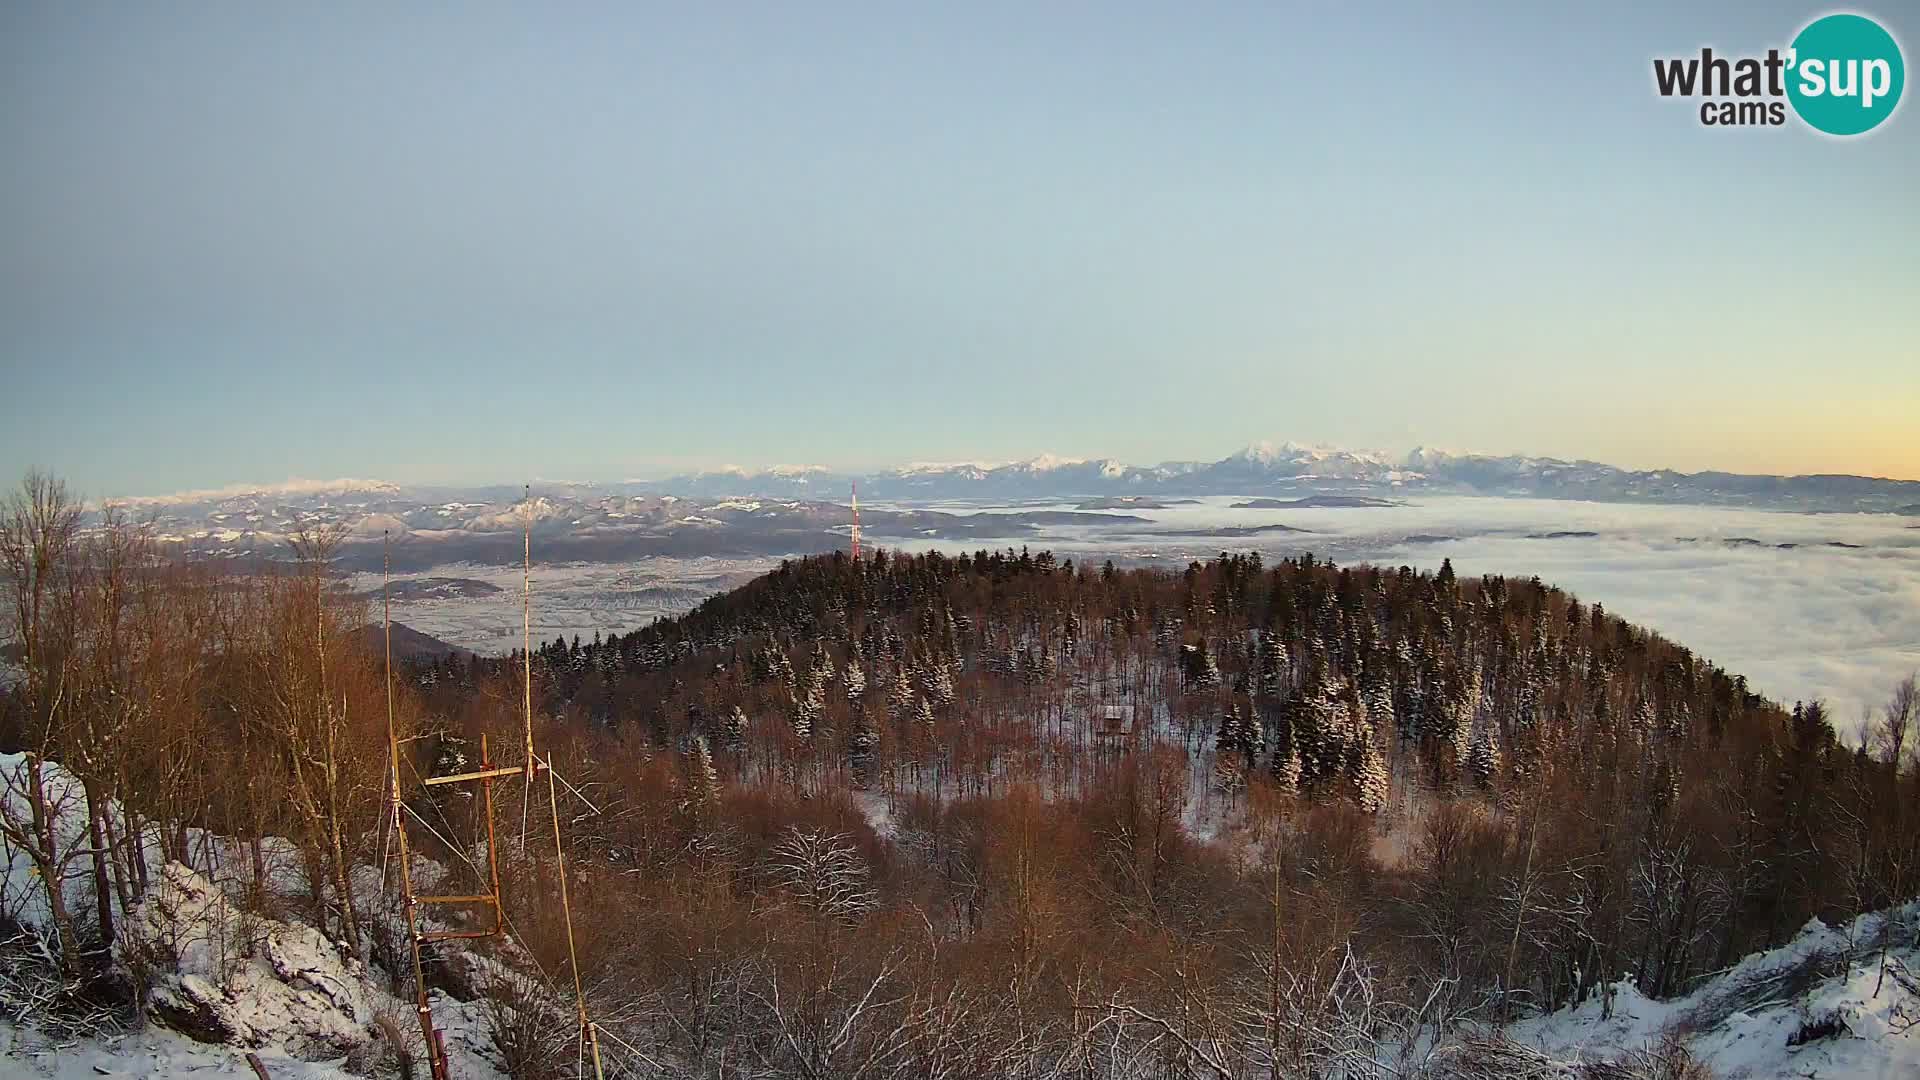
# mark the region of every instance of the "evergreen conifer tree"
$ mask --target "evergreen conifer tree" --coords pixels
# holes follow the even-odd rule
[[[811,741],[816,727],[824,712],[824,689],[820,684],[815,684],[796,700],[791,716],[791,726],[796,737],[803,741]]]
[[[696,735],[693,740],[691,770],[694,794],[701,804],[710,807],[717,803],[720,792],[719,777],[708,742],[704,736]]]
[[[1501,758],[1491,724],[1482,728],[1469,753],[1469,766],[1476,784],[1483,789],[1491,789],[1498,774]]]
[[[914,692],[911,677],[905,666],[895,669],[888,701],[889,716],[897,723],[904,722],[913,711]]]
[[[1292,723],[1284,717],[1275,725],[1276,745],[1270,765],[1271,776],[1284,795],[1297,794],[1302,782],[1302,774],[1300,758],[1293,738]]]
[[[957,696],[950,666],[943,664],[935,664],[926,676],[926,695],[936,707],[943,709],[951,705]]]
[[[1398,721],[1395,714],[1393,690],[1390,677],[1381,671],[1367,681],[1363,695],[1369,729],[1374,732],[1391,732],[1398,730]]]
[[[1376,814],[1387,805],[1389,790],[1389,775],[1384,759],[1372,738],[1364,736],[1355,740],[1349,751],[1347,765],[1351,794],[1357,806],[1365,813]]]
[[[864,695],[867,685],[867,678],[861,663],[860,649],[856,641],[850,649],[843,675],[843,688],[848,702],[857,704]]]
[[[849,763],[854,771],[856,782],[863,787],[869,786],[873,781],[872,773],[875,752],[878,744],[878,736],[865,709],[856,706],[851,713],[848,741]]]
[[[1259,667],[1261,695],[1276,699],[1284,692],[1290,668],[1290,662],[1287,650],[1276,628],[1269,628],[1261,637]]]
[[[737,753],[744,748],[749,724],[747,716],[741,706],[736,705],[723,723],[722,733],[724,741],[723,745],[726,750]]]

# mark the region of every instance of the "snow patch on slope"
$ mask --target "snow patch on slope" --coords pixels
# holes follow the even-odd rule
[[[412,1042],[417,1075],[427,1069],[410,1000],[404,1002],[347,950],[310,926],[261,915],[197,870],[163,859],[157,836],[148,836],[143,850],[153,878],[146,895],[129,909],[113,904],[120,931],[113,950],[116,967],[148,988],[151,1015],[159,1025],[134,1034],[55,1040],[42,1032],[0,1019],[0,1076],[151,1076],[165,1080],[212,1075],[253,1076],[244,1054],[258,1052],[274,1077],[346,1077],[346,1057],[366,1054],[378,1043],[381,1017]],[[487,1080],[502,1078],[482,1002],[461,1002],[436,989],[431,995],[435,1024],[443,1031],[456,1076]],[[0,879],[0,913],[44,934],[52,924],[38,869],[24,851],[1,843],[5,874]],[[79,781],[57,763],[45,762],[40,785],[61,851],[73,851],[86,839],[87,808]],[[28,755],[0,755],[0,810],[14,826],[28,820]],[[268,837],[262,844],[269,890],[292,896],[299,875],[284,841]],[[87,858],[75,858],[62,867],[61,888],[72,913],[90,912],[95,904]],[[216,863],[233,863],[243,854],[233,841],[190,830],[188,850],[207,852]],[[379,919],[379,870],[361,866],[354,890],[363,910]],[[416,875],[431,886],[443,870],[428,860],[416,859]],[[498,965],[468,952],[469,964]],[[117,804],[108,804],[106,815],[119,820]]]
[[[1683,997],[1666,1001],[1649,1000],[1626,979],[1614,985],[1611,1015],[1598,999],[1509,1026],[1506,1034],[1514,1040],[1574,1061],[1609,1060],[1676,1034],[1719,1080],[1812,1076],[1889,1080],[1920,1075],[1920,901],[1887,912],[1864,915],[1839,928],[1812,919],[1788,945],[1752,954]],[[1884,971],[1880,944],[1883,931],[1888,935]]]

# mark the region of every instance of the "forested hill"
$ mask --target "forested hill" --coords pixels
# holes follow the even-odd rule
[[[1076,565],[1041,551],[798,559],[683,616],[605,640],[548,643],[533,657],[536,705],[672,756],[696,805],[724,786],[897,807],[1037,790],[1062,808],[1091,805],[1121,789],[1182,836],[1149,856],[1156,875],[1194,838],[1242,839],[1277,821],[1307,822],[1365,855],[1372,870],[1350,879],[1355,890],[1443,890],[1452,906],[1418,932],[1450,943],[1445,963],[1462,984],[1525,983],[1548,1005],[1629,974],[1651,996],[1679,992],[1696,976],[1784,938],[1807,919],[1879,907],[1907,892],[1912,837],[1899,757],[1843,746],[1818,703],[1784,709],[1749,692],[1743,678],[1536,579],[1458,580],[1447,565],[1438,574],[1236,554],[1174,572]],[[516,679],[518,657],[420,668],[421,687],[447,711],[481,681]],[[1140,903],[1173,903],[1171,888]]]
[[[511,927],[454,904],[438,906],[424,978],[496,1017],[491,1042],[516,1075],[543,1076],[574,1013],[538,988],[580,982],[597,1026],[679,1076],[906,1077],[1479,1076],[1382,1065],[1378,1056],[1464,1044],[1471,1064],[1486,1026],[1566,1007],[1710,993],[1708,977],[1756,949],[1788,943],[1814,914],[1833,921],[1914,895],[1920,858],[1911,683],[1899,688],[1865,747],[1841,742],[1817,704],[1783,709],[1685,649],[1538,582],[1228,555],[1175,572],[1071,564],[1029,551],[797,559],[682,616],[609,640],[546,643],[531,657],[414,656],[393,686],[362,597],[337,586],[325,544],[257,573],[157,558],[150,533],[125,521],[81,537],[56,485],[41,485],[8,589],[27,649],[0,700],[0,830],[14,854],[0,925],[38,926],[39,940],[0,958],[163,1020],[184,969],[141,962],[142,921],[185,871],[275,919],[292,912],[398,996],[415,976],[390,875],[400,819],[438,897],[499,893]],[[1902,913],[1856,944],[1899,986],[1913,925]],[[548,779],[470,789],[425,780],[523,762],[532,739]],[[1725,1008],[1788,999],[1823,972],[1817,956],[1796,973],[1741,988]],[[1812,1016],[1779,1041],[1833,1038],[1842,1021]],[[480,984],[468,955],[526,975]],[[562,849],[549,862],[525,838],[550,835]]]

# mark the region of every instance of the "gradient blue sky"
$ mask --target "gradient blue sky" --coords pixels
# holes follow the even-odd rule
[[[1502,5],[764,4],[698,5],[10,4],[0,8],[0,467],[53,466],[91,496],[347,474],[419,481],[609,478],[736,462],[875,463],[1051,453],[1147,460],[1219,457],[1255,438],[1290,438],[1399,449],[1417,444],[1591,457],[1628,465],[1920,475],[1920,117],[1913,102],[1865,140],[1824,140],[1799,127],[1715,131],[1652,91],[1652,56],[1765,51],[1826,8],[1791,3]],[[1877,12],[1916,58],[1920,14],[1892,5]]]

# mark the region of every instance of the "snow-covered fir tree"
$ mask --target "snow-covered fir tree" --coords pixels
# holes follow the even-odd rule
[[[947,664],[937,663],[930,668],[925,677],[926,696],[931,700],[935,707],[943,709],[952,705],[957,696],[951,670]]]
[[[1260,692],[1265,697],[1277,699],[1286,691],[1290,673],[1290,659],[1286,647],[1277,631],[1271,628],[1261,635],[1259,660]]]
[[[1490,789],[1494,784],[1500,768],[1501,756],[1491,723],[1482,727],[1478,736],[1474,741],[1468,759],[1468,764],[1475,783],[1483,789]]]
[[[1516,697],[1514,720],[1514,730],[1522,739],[1531,738],[1538,728],[1538,709],[1537,692],[1533,683],[1531,679],[1521,684]]]
[[[1652,736],[1659,726],[1656,717],[1650,694],[1642,693],[1631,715],[1629,730],[1631,737],[1636,740],[1644,740]]]
[[[794,735],[802,741],[810,741],[820,720],[824,713],[824,688],[816,683],[795,701],[791,714],[791,724]]]
[[[1684,740],[1692,729],[1692,708],[1682,699],[1666,709],[1662,717],[1662,731],[1665,738],[1671,741]]]
[[[1677,802],[1681,794],[1681,775],[1669,759],[1663,758],[1656,763],[1652,779],[1649,785],[1649,794],[1656,815],[1663,814]]]
[[[1292,734],[1292,725],[1283,718],[1275,727],[1275,746],[1269,767],[1270,775],[1283,794],[1292,794],[1298,791],[1302,781],[1301,761]]]
[[[739,752],[745,745],[749,724],[748,718],[743,708],[736,704],[722,723],[723,748],[730,752]]]
[[[810,683],[824,686],[832,681],[834,674],[834,667],[823,643],[816,643],[812,656],[809,678]]]
[[[1372,737],[1363,736],[1355,740],[1349,748],[1347,764],[1347,777],[1351,796],[1358,807],[1368,814],[1378,813],[1387,804],[1389,793],[1389,775],[1385,760]]]
[[[1385,734],[1398,730],[1398,721],[1395,715],[1393,690],[1391,679],[1384,671],[1379,671],[1365,681],[1362,698],[1366,708],[1367,723],[1370,731]]]
[[[770,675],[774,681],[786,687],[790,693],[797,689],[797,677],[794,667],[784,651],[777,646],[770,646]]]
[[[1415,672],[1408,680],[1395,711],[1399,734],[1403,740],[1417,743],[1424,737],[1429,725],[1430,698],[1426,687]]]
[[[851,648],[842,676],[844,693],[849,702],[857,704],[865,693],[867,685],[867,676],[862,665],[859,647],[857,641]]]
[[[1310,678],[1295,711],[1294,740],[1300,759],[1302,781],[1310,783],[1337,776],[1344,765],[1353,735],[1354,717],[1344,692],[1317,670]]]
[[[692,794],[702,805],[711,806],[718,802],[720,791],[719,775],[707,739],[702,735],[696,735],[693,740],[690,767]]]
[[[1221,676],[1219,666],[1202,640],[1199,644],[1182,646],[1181,655],[1187,690],[1197,692],[1202,692],[1218,688]]]
[[[1215,747],[1216,755],[1222,757],[1241,757],[1248,752],[1252,744],[1248,724],[1238,704],[1234,702],[1223,712],[1216,736]]]
[[[887,706],[889,717],[897,723],[903,722],[913,713],[914,691],[911,675],[904,665],[894,670],[888,693]]]

